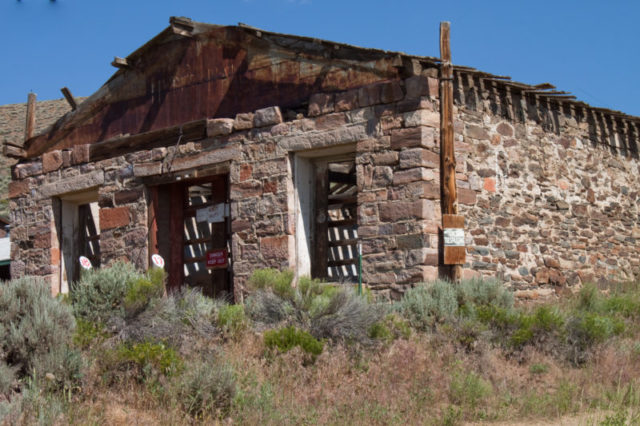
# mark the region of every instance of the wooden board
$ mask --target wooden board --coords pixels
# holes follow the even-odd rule
[[[448,245],[445,237],[444,250],[444,265],[463,265],[466,261],[466,249],[465,245],[457,246]],[[448,214],[444,214],[442,222],[443,224],[443,233],[446,234],[448,230],[459,229],[464,230],[464,216]]]

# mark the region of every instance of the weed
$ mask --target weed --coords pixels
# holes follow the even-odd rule
[[[97,340],[99,341],[104,339],[109,336],[109,333],[105,331],[103,324],[97,324],[81,318],[76,319],[76,328],[73,337],[73,342],[77,347],[85,349],[89,347]]]
[[[236,394],[236,386],[232,368],[228,365],[218,363],[212,360],[208,360],[189,364],[182,375],[178,377],[176,395],[180,403],[186,412],[195,417],[202,417],[206,415],[215,414],[219,417],[226,415]]]
[[[256,270],[248,280],[248,286],[252,289],[256,290],[263,289],[271,289],[275,294],[284,299],[292,299],[294,296],[294,291],[291,285],[294,274],[292,270],[279,271],[275,269],[260,269]]]
[[[264,343],[267,348],[276,348],[281,352],[287,352],[295,347],[299,347],[305,352],[314,356],[318,355],[322,352],[324,344],[315,338],[309,333],[303,330],[300,330],[292,326],[290,326],[275,330],[269,330],[264,333]]]
[[[225,305],[218,310],[217,319],[217,323],[224,333],[232,336],[236,336],[247,328],[247,323],[243,305]]]
[[[463,373],[462,371],[455,371],[452,377],[449,389],[449,395],[452,402],[456,404],[470,407],[474,412],[481,402],[492,393],[492,388],[491,384],[483,379],[474,372]]]
[[[369,337],[376,340],[380,340],[389,343],[398,338],[409,338],[411,334],[411,329],[407,321],[403,319],[393,312],[384,317],[381,321],[374,323],[369,329]]]
[[[138,369],[141,377],[145,378],[155,373],[159,373],[168,376],[174,375],[182,370],[183,364],[182,360],[173,348],[169,347],[162,343],[146,342],[131,345],[127,344],[120,345],[117,351],[118,360],[123,364],[129,364]]]
[[[133,316],[145,309],[148,305],[150,300],[162,297],[164,290],[164,271],[160,268],[152,268],[147,274],[133,279],[126,283],[126,290],[123,301],[125,310],[128,316]]]
[[[535,363],[530,366],[529,370],[531,374],[538,375],[544,374],[548,372],[549,368],[550,367],[546,364],[542,363]]]

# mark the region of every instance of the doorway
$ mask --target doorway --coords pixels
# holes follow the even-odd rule
[[[201,289],[202,293],[211,297],[232,297],[233,293],[231,275],[231,256],[229,242],[230,231],[228,175],[218,175],[209,177],[183,181],[150,187],[151,202],[150,215],[150,254],[158,253],[165,259],[168,276],[168,289],[173,292],[184,285]]]
[[[296,248],[297,254],[296,271],[298,276],[306,275],[331,281],[353,282],[358,280],[357,185],[354,154],[333,157],[309,158],[299,155],[295,156],[296,218]]]

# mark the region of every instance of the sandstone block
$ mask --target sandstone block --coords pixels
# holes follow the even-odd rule
[[[271,107],[263,108],[255,111],[253,119],[253,123],[255,127],[261,127],[278,124],[283,121],[281,112],[279,106],[273,106]]]
[[[439,98],[439,82],[438,78],[428,77],[428,81],[429,95],[432,98]]]
[[[415,75],[410,77],[405,80],[405,86],[407,94],[407,98],[412,98],[410,99],[418,98],[425,95],[429,94],[429,86],[428,81],[426,76]]]
[[[416,167],[418,168],[409,169],[395,172],[393,175],[393,185],[400,185],[416,181],[429,181],[434,179],[434,174],[432,169],[428,169],[420,167]]]
[[[233,125],[235,130],[244,130],[253,128],[253,124],[254,114],[252,113],[240,113],[236,115]]]
[[[309,102],[308,115],[311,117],[330,113],[334,111],[334,94],[319,93],[311,96]]]
[[[435,182],[426,182],[424,183],[423,184],[423,192],[422,197],[428,199],[440,199],[441,194],[440,193],[440,187],[439,183]]]
[[[429,110],[418,110],[405,113],[404,116],[405,127],[426,126],[428,127],[439,128],[440,124],[440,115],[438,112]]]
[[[77,145],[73,147],[72,152],[72,156],[71,154],[73,164],[80,164],[89,162],[89,150],[90,144],[83,144],[81,145]]]
[[[8,198],[15,198],[25,194],[29,193],[29,180],[21,180],[19,181],[13,181],[9,182],[8,187]]]
[[[390,82],[381,84],[380,97],[381,103],[390,103],[398,101],[403,99],[404,95],[403,91],[398,81],[394,81]]]
[[[402,169],[418,167],[438,168],[440,159],[438,154],[426,149],[420,148],[413,148],[411,149],[402,150],[399,154],[399,164]]]
[[[490,139],[489,135],[485,129],[483,127],[475,125],[468,125],[466,128],[466,133],[465,131],[466,136],[467,136],[474,139],[484,140],[488,140]]]
[[[138,201],[143,197],[143,192],[142,188],[138,188],[134,189],[128,189],[116,192],[114,196],[115,204],[120,205]]]
[[[103,208],[99,210],[99,214],[100,226],[101,231],[125,226],[130,223],[130,212],[128,207],[117,207],[113,208]]]
[[[53,151],[44,153],[42,156],[42,169],[43,173],[48,173],[59,169],[63,165],[62,152],[59,150],[55,150]]]
[[[458,190],[458,200],[460,204],[471,205],[475,205],[475,204],[477,200],[476,191],[470,189],[460,188]]]
[[[104,172],[101,170],[96,170],[92,172],[63,179],[57,181],[52,183],[43,185],[37,189],[39,198],[45,198],[60,195],[71,192],[79,191],[102,185],[104,182]]]
[[[427,148],[435,146],[434,129],[428,127],[420,126],[411,128],[394,130],[391,133],[391,148],[397,150],[404,148],[425,147]]]
[[[283,236],[271,237],[264,237],[260,239],[260,251],[262,255],[265,259],[276,259],[283,260],[287,259],[289,255],[288,250],[288,236],[284,235]]]
[[[374,84],[372,85],[365,86],[358,89],[358,104],[360,107],[364,107],[373,105],[381,103],[381,86],[378,84]]]
[[[514,133],[513,127],[509,124],[505,122],[501,122],[497,127],[496,130],[500,135],[508,137],[513,137]]]
[[[213,137],[225,135],[232,133],[234,125],[235,120],[228,118],[219,118],[207,120],[207,127],[206,131],[208,137]]]

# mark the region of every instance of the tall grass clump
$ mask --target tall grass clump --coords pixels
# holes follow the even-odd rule
[[[236,383],[233,370],[231,366],[215,359],[201,360],[190,363],[180,377],[176,379],[175,394],[179,403],[185,411],[195,418],[200,419],[209,416],[219,418],[227,416],[236,393]]]
[[[350,288],[330,285],[321,281],[302,277],[296,287],[292,287],[293,273],[289,271],[280,272],[272,269],[256,270],[247,283],[253,291],[246,304],[246,312],[253,321],[265,327],[272,327],[282,325],[292,325],[307,331],[317,339],[327,339],[346,342],[370,343],[369,331],[372,325],[379,321],[384,315],[384,309],[379,305],[369,303],[366,298],[358,295]]]
[[[30,277],[26,277],[6,282],[0,289],[0,392],[5,393],[9,391],[14,379],[29,376],[43,378],[47,375],[46,388],[59,388],[72,386],[80,377],[81,361],[79,354],[70,347],[75,327],[75,321],[69,306],[51,296],[49,287],[42,280]]]

